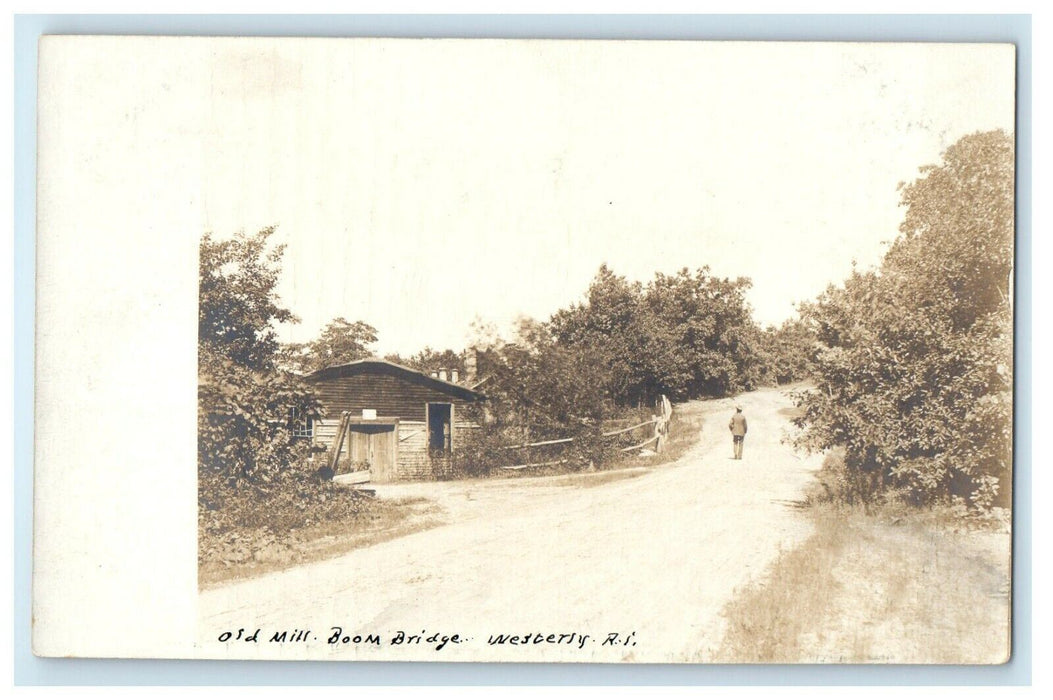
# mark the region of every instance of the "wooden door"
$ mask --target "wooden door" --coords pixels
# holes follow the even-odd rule
[[[385,482],[394,480],[396,473],[397,432],[394,425],[386,424],[380,425],[361,424],[349,426],[349,454],[353,470],[364,468],[369,469],[371,473],[370,478],[371,482]]]
[[[397,450],[397,431],[393,425],[388,425],[384,430],[376,432],[371,436],[372,442],[372,467],[371,482],[388,482],[396,479]]]

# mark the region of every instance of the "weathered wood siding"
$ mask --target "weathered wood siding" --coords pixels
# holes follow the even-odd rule
[[[313,439],[314,443],[329,448],[334,444],[336,434],[340,421],[339,415],[335,417],[326,418],[315,420],[313,426]],[[347,449],[345,445],[341,452],[346,454]]]
[[[399,440],[399,460],[398,469],[400,478],[410,480],[426,479],[440,477],[442,473],[436,473],[432,461],[429,456],[427,441],[427,425],[422,421],[416,422],[404,421],[400,423]]]
[[[451,474],[452,465],[449,458],[432,458],[429,452],[427,438],[427,425],[423,422],[404,422],[400,424],[398,451],[399,478],[408,479],[422,479],[447,477]],[[453,443],[454,449],[474,429],[478,428],[478,424],[454,419]]]
[[[308,378],[325,411],[325,417],[314,422],[313,441],[329,449],[334,445],[343,412],[348,412],[354,417],[361,416],[364,410],[375,410],[378,418],[398,418],[397,439],[397,462],[393,480],[409,480],[440,478],[450,475],[450,457],[430,452],[428,445],[427,404],[432,403],[453,404],[451,440],[454,448],[476,426],[467,420],[472,403],[482,397],[464,387],[441,382],[409,369],[381,361],[365,361],[322,370]],[[343,457],[348,457],[348,443],[341,450]]]
[[[426,421],[425,408],[428,402],[454,403],[455,417],[468,403],[435,389],[417,384],[395,376],[372,374],[363,374],[354,376],[321,379],[313,382],[315,392],[326,410],[326,420],[338,424],[342,411],[349,411],[354,415],[360,415],[363,409],[375,409],[378,416],[398,417],[403,421]]]
[[[423,480],[449,476],[451,466],[448,459],[434,459],[429,455],[427,435],[427,424],[423,421],[400,421],[397,431],[397,462],[395,480]],[[336,431],[339,426],[340,419],[327,418],[314,422],[314,442],[328,449],[335,443]],[[475,429],[479,426],[468,421],[454,420],[454,447]],[[345,441],[341,453],[343,458],[348,457],[349,441]]]

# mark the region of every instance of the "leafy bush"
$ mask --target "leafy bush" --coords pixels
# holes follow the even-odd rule
[[[427,346],[410,357],[403,357],[396,353],[386,355],[385,359],[391,362],[427,373],[442,368],[450,370],[456,370],[463,374],[466,369],[463,355],[451,349],[447,349],[440,351]]]
[[[880,488],[881,471],[877,470],[854,469],[849,467],[846,461],[846,453],[844,448],[835,448],[825,455],[820,471],[816,475],[818,486],[809,496],[808,500],[814,503],[830,503],[850,505],[871,505],[879,498],[894,499],[902,495],[889,492]]]
[[[267,228],[250,237],[240,233],[230,240],[216,241],[207,233],[200,242],[198,434],[199,476],[208,484],[213,474],[221,474],[229,484],[241,480],[270,481],[282,470],[303,461],[312,448],[306,443],[293,438],[293,418],[317,418],[320,408],[309,387],[296,376],[277,368],[279,349],[274,324],[296,320],[290,311],[281,307],[275,293],[282,250],[279,246],[268,252],[268,241],[275,229]]]
[[[841,287],[831,288],[801,311],[804,319],[811,324],[822,347],[815,360],[816,390],[802,395],[799,404],[805,411],[798,422],[805,430],[799,443],[814,449],[845,448],[845,468],[864,481],[871,493],[900,488],[920,503],[949,502],[956,497],[976,508],[987,508],[1007,495],[1011,468],[1012,419],[1012,311],[1010,285],[1013,257],[1013,143],[1002,131],[967,136],[945,151],[943,165],[922,168],[923,177],[902,189],[906,217],[879,270],[854,273]]]
[[[296,557],[296,547],[311,539],[298,534],[327,530],[327,525],[337,523],[346,529],[376,516],[381,505],[362,493],[339,486],[318,476],[316,470],[306,467],[302,469],[287,469],[267,484],[241,480],[232,486],[218,473],[206,472],[199,478],[199,566],[212,568],[234,566],[254,561],[289,563]]]
[[[554,336],[550,325],[524,319],[513,342],[493,341],[487,347],[477,347],[479,373],[486,379],[480,388],[488,398],[483,404],[466,407],[465,417],[482,426],[465,435],[456,447],[453,462],[454,472],[472,475],[488,473],[493,467],[564,460],[573,468],[606,463],[612,459],[611,441],[602,438],[604,422],[623,412],[610,395],[611,372],[601,352],[589,346],[567,347]],[[504,447],[573,437],[573,443],[511,450]]]
[[[295,439],[292,430],[292,411],[296,409],[300,415],[317,416],[318,405],[310,391],[298,378],[279,372],[253,372],[230,361],[203,351],[199,356],[199,373],[198,450],[199,470],[202,474],[219,473],[232,482],[240,480],[268,481],[287,467],[303,462],[314,450],[309,441]]]
[[[769,328],[765,333],[764,342],[768,345],[763,359],[765,378],[778,385],[797,382],[808,379],[812,374],[818,350],[816,336],[809,324],[798,318],[786,320],[779,328]]]
[[[320,477],[315,469],[309,467],[287,469],[267,483],[242,481],[231,487],[219,474],[206,474],[199,482],[199,515],[202,534],[220,534],[233,530],[262,528],[278,533],[304,527],[325,519],[337,520],[358,513],[369,499],[364,495]]]

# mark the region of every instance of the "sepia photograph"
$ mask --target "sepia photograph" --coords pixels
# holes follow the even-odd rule
[[[179,442],[155,441],[182,486],[127,508],[171,510],[173,543],[194,576],[157,585],[188,592],[194,604],[180,608],[192,635],[139,645],[141,655],[228,659],[695,664],[1003,664],[1011,658],[1013,488],[1015,49],[1012,44],[112,37],[55,37],[41,41],[40,265],[57,279],[87,279],[93,260],[134,237],[163,240],[180,301],[169,326],[139,327],[130,334],[168,333],[182,357],[167,379],[127,370],[144,392],[155,382],[179,387]],[[34,645],[42,655],[137,655],[124,641],[105,648],[67,637],[57,624],[72,582],[48,574],[71,547],[48,500],[38,516]],[[61,356],[38,356],[38,489],[104,488],[82,471],[48,468],[63,407]],[[96,248],[62,207],[81,201],[113,224]],[[90,316],[125,338],[119,309]],[[40,338],[62,337],[45,299]]]

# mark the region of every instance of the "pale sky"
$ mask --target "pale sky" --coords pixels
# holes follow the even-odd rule
[[[1008,46],[946,45],[638,42],[368,41],[257,39],[209,44],[188,53],[194,66],[155,86],[196,100],[193,121],[183,133],[169,133],[200,153],[201,228],[221,237],[274,224],[287,248],[280,295],[303,323],[282,330],[283,340],[308,340],[337,315],[370,323],[379,330],[379,352],[411,353],[425,346],[463,348],[474,317],[505,327],[519,314],[542,318],[582,297],[601,262],[634,280],[708,264],[716,275],[752,277],[751,304],[760,323],[777,323],[794,314],[793,303],[810,298],[849,273],[853,259],[866,266],[876,263],[902,218],[897,187],[966,133],[997,128],[1012,132],[1014,112],[1013,51]]]

